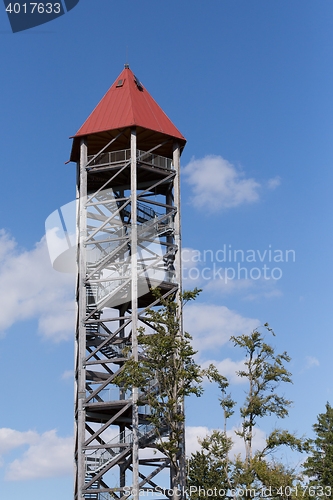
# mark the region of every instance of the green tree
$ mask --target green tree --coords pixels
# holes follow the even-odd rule
[[[275,392],[278,386],[282,382],[291,383],[291,373],[285,368],[284,363],[290,362],[290,358],[286,352],[279,355],[275,355],[274,348],[266,343],[262,335],[258,330],[254,330],[250,335],[241,335],[237,337],[233,336],[230,339],[235,347],[240,347],[246,353],[245,370],[238,371],[237,375],[242,378],[246,378],[249,385],[246,400],[244,404],[240,409],[240,414],[242,418],[242,427],[238,434],[244,441],[246,453],[245,463],[249,464],[252,458],[252,451],[253,431],[258,419],[272,414],[284,419],[288,414],[288,409],[292,402],[279,395]],[[264,326],[268,331],[273,332],[266,323]]]
[[[281,382],[291,383],[291,374],[287,369],[285,365],[291,361],[286,352],[276,354],[274,348],[265,342],[263,335],[257,328],[249,335],[234,336],[230,339],[235,347],[240,348],[245,354],[244,370],[237,372],[238,376],[247,380],[248,386],[244,403],[240,406],[241,428],[235,433],[243,439],[245,450],[245,460],[239,456],[234,459],[230,459],[230,441],[226,432],[227,422],[233,413],[235,403],[226,392],[228,385],[227,379],[218,373],[212,364],[207,371],[207,375],[210,380],[218,383],[221,393],[220,403],[223,409],[224,421],[224,431],[217,434],[215,430],[209,438],[213,441],[219,439],[221,452],[219,458],[223,465],[224,476],[220,481],[228,483],[229,489],[228,495],[235,499],[238,491],[243,498],[252,498],[260,493],[266,485],[272,486],[269,496],[281,499],[288,496],[292,492],[291,488],[286,490],[286,485],[291,487],[299,478],[295,471],[270,458],[281,446],[286,446],[293,450],[301,452],[308,450],[309,446],[307,441],[285,430],[275,429],[267,436],[265,445],[261,450],[253,451],[253,437],[255,428],[260,420],[266,416],[273,415],[279,418],[285,418],[288,414],[288,410],[292,402],[278,394],[277,389]],[[275,335],[269,325],[265,323],[265,329]],[[209,453],[205,453],[207,464],[210,465]],[[193,478],[189,475],[189,484],[193,484]],[[220,444],[224,440],[224,447]]]
[[[210,495],[213,500],[217,500],[226,496],[228,490],[231,485],[229,475],[230,470],[229,465],[229,453],[232,447],[232,441],[227,435],[227,421],[234,413],[233,409],[236,403],[232,400],[231,395],[226,393],[229,385],[227,378],[220,374],[214,365],[212,364],[203,372],[209,380],[217,383],[221,392],[220,405],[222,406],[224,418],[224,431],[214,430],[212,434],[199,441],[201,445],[201,451],[192,455],[189,461],[188,476],[188,485],[191,491],[191,498],[196,499],[200,498],[200,487],[206,491],[213,490],[214,494]]]
[[[227,471],[228,465],[228,453],[232,447],[232,443],[230,439],[226,438],[225,433],[214,429],[213,433],[200,441],[201,447],[201,451],[192,454],[188,465],[188,486],[190,489],[190,495],[191,499],[199,499],[203,497],[202,490],[208,493],[209,498],[213,500],[224,499],[226,496],[229,488]]]
[[[147,333],[144,328],[138,329],[138,344],[142,350],[137,362],[131,356],[124,365],[124,370],[115,378],[115,383],[125,389],[136,387],[143,395],[138,404],[148,404],[150,408],[150,414],[147,418],[153,426],[158,437],[157,448],[170,459],[171,475],[171,485],[175,492],[179,484],[182,467],[185,475],[185,464],[180,462],[181,455],[180,451],[184,443],[184,398],[192,394],[198,396],[202,395],[202,385],[203,373],[200,366],[193,361],[195,353],[190,343],[191,337],[186,331],[182,336],[181,329],[181,323],[182,309],[187,302],[195,299],[201,290],[196,289],[183,292],[180,298],[180,306],[172,297],[162,298],[158,290],[153,291],[160,307],[146,310],[145,321],[154,333]],[[168,433],[163,432],[167,429]]]
[[[312,497],[319,497],[324,495],[329,498],[333,498],[333,409],[327,401],[326,406],[326,412],[318,415],[317,422],[313,425],[313,429],[317,437],[312,442],[312,448],[309,456],[303,465],[304,471],[310,480],[308,485],[311,492],[315,493]]]

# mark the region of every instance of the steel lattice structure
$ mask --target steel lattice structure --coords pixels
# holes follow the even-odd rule
[[[113,384],[114,377],[124,368],[129,352],[137,361],[140,355],[137,339],[138,327],[147,325],[146,310],[159,304],[151,290],[157,286],[163,297],[178,297],[181,289],[179,159],[185,141],[179,132],[170,134],[166,124],[158,130],[129,123],[127,126],[95,131],[86,130],[74,138],[72,156],[77,162],[77,236],[76,335],[75,372],[76,389],[75,400],[75,467],[74,500],[83,498],[103,500],[110,499],[138,498],[138,489],[158,487],[158,474],[170,465],[168,458],[154,455],[156,434],[147,417],[150,409],[146,406],[137,406],[136,401],[145,397],[135,388],[128,392]],[[151,97],[127,67],[110,90],[120,88],[127,82],[130,92],[140,100],[146,91],[145,100]],[[124,91],[113,96],[120,104],[126,100]],[[180,464],[185,464],[184,448],[179,455]],[[180,486],[185,486],[183,473]],[[128,492],[129,485],[137,492]]]

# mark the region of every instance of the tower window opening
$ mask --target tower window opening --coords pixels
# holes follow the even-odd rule
[[[134,79],[137,86],[140,91],[143,91],[143,89],[142,85],[136,76],[134,74]]]

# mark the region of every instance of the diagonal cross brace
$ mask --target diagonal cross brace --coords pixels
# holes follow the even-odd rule
[[[125,366],[122,366],[104,382],[100,385],[98,389],[97,389],[93,392],[85,399],[84,404],[88,403],[91,399],[92,399],[103,389],[119,374],[123,371],[124,367]]]
[[[129,403],[125,406],[108,421],[90,437],[88,438],[84,444],[84,446],[88,446],[94,439],[97,439],[100,434],[108,427],[128,409],[132,405],[132,401],[131,403]]]

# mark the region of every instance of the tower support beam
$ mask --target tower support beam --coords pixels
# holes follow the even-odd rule
[[[77,429],[77,451],[76,455],[77,479],[77,486],[76,499],[84,497],[83,490],[85,482],[85,459],[83,447],[85,440],[85,415],[84,402],[86,395],[86,376],[85,372],[86,334],[85,320],[86,312],[86,293],[85,289],[86,261],[85,245],[87,221],[85,205],[87,198],[87,174],[86,170],[87,156],[87,143],[86,138],[82,138],[80,146],[80,174],[79,187],[80,191],[78,216],[79,220],[78,273],[79,290],[78,291],[78,310],[77,325],[78,331],[76,335],[76,341],[78,345],[77,382],[77,421],[76,425]]]
[[[135,361],[138,361],[138,342],[137,338],[138,318],[138,275],[137,248],[138,244],[137,221],[137,150],[136,129],[132,127],[131,132],[131,232],[131,290],[132,328],[132,355]],[[138,388],[132,387],[132,399],[133,403],[132,412],[133,446],[132,450],[133,470],[133,500],[139,500],[139,450],[138,421],[138,408],[137,404],[138,398]]]
[[[143,325],[147,334],[159,332],[145,312],[161,305],[162,298],[170,297],[177,301],[181,328],[181,239],[179,165],[181,151],[186,141],[127,67],[110,90],[104,109],[103,99],[74,139],[72,158],[77,160],[77,271],[76,298],[75,373],[75,467],[74,500],[139,500],[140,490],[149,490],[148,485],[158,492],[164,489],[162,470],[169,467],[173,488],[185,487],[185,449],[183,443],[177,455],[177,471],[172,468],[170,457],[162,453],[156,456],[161,436],[167,437],[170,430],[166,426],[156,429],[149,419],[151,410],[146,390],[115,383],[115,379],[125,368],[129,358],[139,361],[143,348],[138,343],[138,331]],[[158,384],[154,382],[149,389],[158,397]],[[166,500],[180,498],[176,494],[165,496]],[[120,123],[114,116],[123,111]],[[160,297],[156,299],[155,288],[159,289]],[[113,126],[98,122],[104,119]],[[144,110],[141,118],[135,114]],[[145,451],[140,460],[141,449]]]

